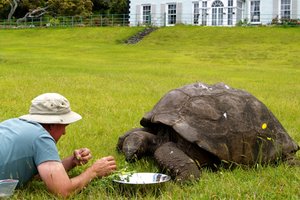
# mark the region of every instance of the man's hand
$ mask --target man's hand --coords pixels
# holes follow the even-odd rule
[[[91,169],[95,172],[98,177],[101,177],[106,176],[110,174],[114,171],[115,171],[117,167],[115,159],[111,156],[107,156],[97,160],[91,167]]]
[[[77,166],[80,165],[86,164],[92,157],[90,150],[87,148],[79,148],[81,149],[74,150],[73,155],[70,156],[62,160],[62,163],[66,171],[68,171]]]
[[[76,166],[81,165],[83,165],[87,163],[92,157],[90,150],[87,148],[83,148],[75,150],[73,154],[74,158],[73,161]]]

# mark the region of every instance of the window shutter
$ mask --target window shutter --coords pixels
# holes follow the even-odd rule
[[[182,23],[182,3],[177,3],[176,8],[177,6],[176,13],[176,23]]]
[[[156,15],[156,5],[152,4],[151,7],[151,24],[156,24],[157,23],[156,20],[157,20],[156,17],[157,13]]]
[[[136,25],[140,25],[142,22],[141,7],[140,5],[136,5]]]
[[[167,21],[166,16],[165,4],[161,4],[161,11],[160,24],[157,24],[161,26],[166,26],[166,21],[167,23],[166,19]]]
[[[273,9],[272,18],[273,18],[277,17],[280,13],[279,9],[278,5],[279,7],[279,1],[281,0],[273,0]]]
[[[291,7],[292,5],[291,10],[291,18],[293,19],[297,19],[298,14],[300,11],[300,10],[297,10],[299,2],[299,0],[291,0]]]

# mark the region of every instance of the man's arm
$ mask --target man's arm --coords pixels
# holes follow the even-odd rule
[[[97,177],[102,177],[108,175],[116,169],[116,162],[112,156],[108,156],[98,160],[90,167],[88,168],[80,175],[70,179],[62,163],[55,161],[49,161],[42,163],[38,166],[38,170],[41,178],[45,183],[49,191],[62,197],[66,197],[72,194],[72,193],[80,191],[83,188],[93,179]]]

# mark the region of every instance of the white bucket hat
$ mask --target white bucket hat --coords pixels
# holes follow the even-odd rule
[[[57,93],[47,93],[40,95],[33,99],[31,102],[32,103],[29,110],[29,114],[21,116],[19,118],[40,123],[49,124],[68,124],[73,123],[83,118],[78,113],[71,111],[70,104],[68,100],[63,96]]]

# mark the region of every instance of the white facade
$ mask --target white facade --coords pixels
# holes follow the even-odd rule
[[[211,26],[235,26],[237,23],[242,22],[253,24],[270,24],[272,20],[291,19],[300,19],[300,0],[130,0],[130,26],[135,26],[147,24],[157,26],[169,26],[177,24],[185,24]]]

